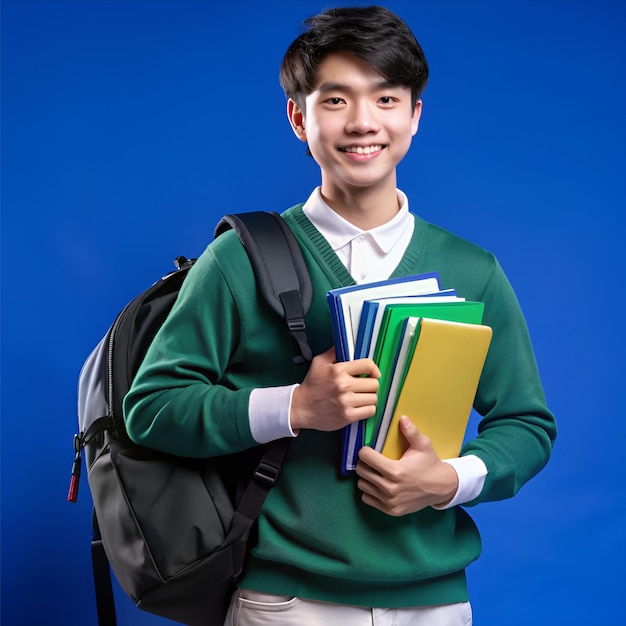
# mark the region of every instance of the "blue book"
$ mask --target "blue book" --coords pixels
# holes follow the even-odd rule
[[[367,300],[386,297],[436,293],[440,290],[438,273],[415,275],[333,289],[328,292],[327,297],[333,325],[333,332],[338,361],[345,361],[354,359],[354,349],[359,321],[363,303]]]
[[[367,300],[388,297],[438,293],[440,289],[438,272],[395,278],[387,280],[348,286],[329,291],[327,297],[330,313],[337,361],[345,361],[354,359],[357,334],[363,303]],[[356,422],[342,430],[342,454],[340,469],[343,474],[355,473],[358,451],[364,444],[364,426],[362,422]]]

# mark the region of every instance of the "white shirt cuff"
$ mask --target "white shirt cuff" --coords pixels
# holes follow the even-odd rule
[[[287,437],[295,437],[296,435],[290,427],[290,409],[293,392],[297,385],[285,386],[253,389],[249,399],[249,418],[251,433],[256,442],[261,444]]]
[[[444,506],[433,506],[432,508],[439,510],[445,510],[470,501],[476,498],[481,493],[488,471],[483,461],[478,457],[474,455],[461,456],[463,457],[442,460],[454,468],[457,474],[459,483],[457,491],[453,499]]]

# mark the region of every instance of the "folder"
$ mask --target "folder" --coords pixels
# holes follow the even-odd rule
[[[413,353],[406,371],[397,403],[386,432],[382,424],[374,447],[389,458],[399,459],[408,448],[408,443],[400,431],[399,418],[406,414],[429,439],[441,459],[457,457],[460,452],[479,381],[492,337],[492,330],[489,326],[421,318]]]

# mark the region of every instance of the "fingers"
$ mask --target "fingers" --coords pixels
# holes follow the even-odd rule
[[[380,378],[381,374],[379,369],[372,359],[366,358],[342,362],[337,362],[335,348],[331,347],[325,352],[314,357],[313,362],[316,367],[330,366],[335,365],[338,371],[353,377],[368,377],[374,379]]]
[[[368,446],[364,446],[359,450],[358,455],[359,459],[363,462],[357,468],[357,474],[364,477],[370,474],[370,472],[374,472],[380,475],[384,475],[391,471],[393,467],[391,459],[389,459]]]
[[[404,453],[403,458],[407,456],[411,450],[430,454],[434,454],[429,438],[421,432],[407,416],[402,416],[399,421],[399,426],[403,435],[407,440],[409,444],[409,449]],[[384,456],[370,447],[363,447],[359,453],[359,458],[370,467],[381,474],[388,476],[393,476],[398,470],[397,462]]]
[[[410,511],[410,507],[413,503],[413,493],[408,506],[407,502],[406,490],[402,473],[395,476],[394,472],[381,474],[361,461],[357,466],[357,474],[359,478],[356,486],[362,493],[361,499],[364,503],[390,515],[397,516],[403,515]],[[391,467],[400,468],[398,464],[382,457],[385,461],[389,461]]]
[[[379,370],[371,359],[363,359],[347,362],[336,362],[335,352],[332,348],[315,357],[301,385],[294,390],[291,403],[290,422],[293,429],[310,428],[324,431],[337,430],[353,422],[371,417],[375,413],[377,399]]]
[[[377,379],[366,377],[351,377],[345,381],[344,385],[346,389],[356,394],[373,394],[376,396],[379,384]],[[374,397],[374,402],[377,400]]]
[[[375,379],[380,378],[381,374],[379,369],[372,359],[366,358],[346,362],[344,363],[347,373],[352,376],[366,376]]]
[[[362,406],[376,403],[376,395],[378,391],[380,372],[372,359],[362,359],[344,362],[336,362],[334,356],[330,356],[330,350],[321,355],[320,363],[313,363],[316,371],[323,368],[328,386],[328,394],[344,396],[343,401],[346,405],[355,406]],[[353,393],[362,398],[353,397]]]
[[[403,416],[400,421],[400,427],[410,446],[400,460],[393,460],[385,457],[371,448],[365,447],[359,451],[359,460],[356,471],[359,478],[357,487],[361,490],[363,502],[390,515],[405,515],[433,505],[439,506],[451,500],[458,488],[458,477],[455,470],[447,463],[441,461],[429,440],[407,417]]]

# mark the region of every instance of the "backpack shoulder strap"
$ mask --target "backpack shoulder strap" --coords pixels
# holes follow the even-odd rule
[[[275,212],[256,211],[252,212],[225,215],[215,228],[215,238],[230,229],[235,230],[249,257],[260,289],[269,305],[279,316],[283,317],[299,351],[294,359],[296,363],[311,362],[312,352],[308,342],[304,318],[311,305],[313,292],[310,277],[298,242],[283,218]],[[229,532],[230,536],[245,536],[254,523],[269,492],[279,476],[290,445],[290,439],[284,438],[267,443],[263,455],[237,507]]]
[[[304,318],[310,307],[312,299],[312,286],[307,268],[298,242],[282,217],[274,212],[255,211],[246,213],[231,214],[225,215],[215,228],[215,238],[230,228],[234,229],[245,247],[252,264],[258,284],[266,300],[272,309],[284,319],[290,332],[298,347],[299,353],[294,359],[295,363],[311,362],[312,354],[307,338]]]

